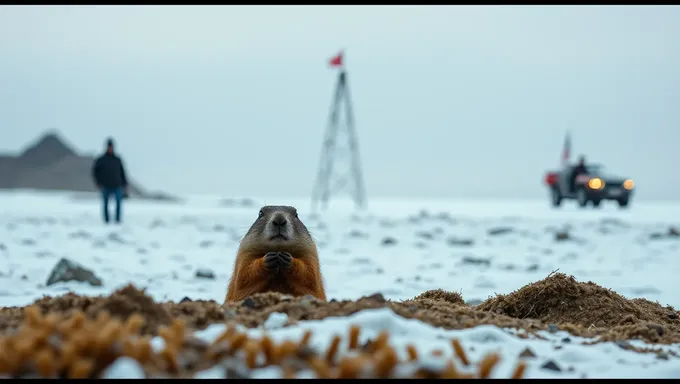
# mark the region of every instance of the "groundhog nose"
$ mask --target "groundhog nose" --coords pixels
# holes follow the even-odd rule
[[[286,225],[287,223],[285,216],[281,215],[276,215],[278,216],[274,217],[272,222],[275,226],[282,227]]]

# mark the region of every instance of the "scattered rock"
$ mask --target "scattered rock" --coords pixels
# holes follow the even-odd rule
[[[79,230],[69,234],[69,237],[73,239],[81,238],[83,239],[87,239],[91,238],[92,235],[88,232],[83,230]]]
[[[495,228],[491,228],[487,231],[488,235],[494,236],[499,235],[507,234],[512,232],[515,230],[511,227],[493,227]]]
[[[37,258],[44,258],[49,257],[54,255],[49,251],[38,251],[40,252],[36,252],[36,254],[35,254]]]
[[[464,238],[449,237],[446,242],[451,246],[470,246],[474,245],[474,239]]]
[[[429,240],[431,240],[434,238],[434,234],[430,232],[422,231],[420,231],[415,234],[417,237]]]
[[[351,262],[352,265],[368,265],[372,264],[372,261],[370,259],[366,258],[353,258]],[[339,253],[338,250],[337,253]]]
[[[649,237],[651,240],[662,239],[660,238],[664,237],[662,233],[656,232],[649,234]]]
[[[520,358],[535,358],[536,356],[536,354],[528,347],[526,347],[519,355]]]
[[[538,270],[539,269],[539,265],[537,264],[531,264],[531,265],[527,267],[526,271],[529,272],[534,272]]]
[[[33,239],[29,238],[24,238],[26,239],[22,239],[21,244],[23,245],[30,246],[34,246],[36,243],[37,242]]]
[[[462,258],[462,263],[464,264],[477,265],[481,265],[490,266],[491,262],[490,259],[481,258],[477,258],[469,256],[466,256]]]
[[[555,234],[554,239],[555,237],[555,241],[563,241],[568,240],[570,239],[570,235],[568,231],[564,230],[559,230],[561,231],[556,231]]]
[[[215,279],[215,276],[213,271],[209,269],[205,268],[198,268],[195,272],[195,277],[198,278],[211,279]]]
[[[163,220],[159,219],[155,219],[149,224],[149,228],[151,229],[158,228],[165,226],[165,224]]]
[[[204,240],[200,242],[199,245],[200,248],[206,248],[211,247],[214,243],[213,241],[209,240]]]
[[[366,233],[355,229],[353,230],[352,230],[348,233],[348,237],[355,238],[360,238],[364,239],[369,237],[370,236]]]
[[[107,237],[109,241],[120,244],[125,244],[126,242],[120,235],[114,232],[112,232]]]
[[[668,237],[680,237],[680,230],[675,227],[670,227],[667,234]]]
[[[102,281],[91,270],[87,269],[81,265],[65,258],[62,258],[55,266],[47,279],[46,286],[50,286],[60,282],[67,282],[71,281],[86,282],[93,286],[102,286]]]
[[[552,360],[550,360],[541,366],[542,369],[550,370],[558,372],[560,372],[562,371],[558,365]]]
[[[194,301],[192,300],[188,297],[184,297],[180,302],[181,303],[190,302]]]
[[[397,240],[395,238],[389,237],[384,237],[381,243],[384,246],[388,246],[397,244]]]

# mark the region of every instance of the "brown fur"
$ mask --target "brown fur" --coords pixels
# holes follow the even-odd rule
[[[308,294],[325,301],[326,299],[316,246],[306,227],[299,219],[295,208],[283,206],[264,206],[260,212],[260,216],[254,223],[241,241],[237,255],[225,302],[234,302],[242,300],[256,293],[269,292],[278,292],[295,296],[303,296]],[[285,215],[292,230],[293,236],[285,242],[272,242],[266,234],[267,228],[274,215]],[[264,267],[264,257],[267,253],[276,251],[289,253],[292,257],[292,264],[275,276]]]

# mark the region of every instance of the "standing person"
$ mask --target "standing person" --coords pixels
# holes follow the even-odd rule
[[[103,203],[103,215],[105,223],[109,223],[109,217],[108,202],[112,194],[114,196],[116,205],[115,212],[115,219],[116,223],[121,223],[121,208],[122,200],[128,193],[128,184],[122,160],[114,152],[114,146],[113,139],[109,138],[106,143],[106,152],[95,160],[92,170],[92,174],[95,184],[102,195]]]

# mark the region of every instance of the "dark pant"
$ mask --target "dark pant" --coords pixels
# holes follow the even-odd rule
[[[116,188],[102,188],[101,190],[103,202],[103,214],[104,220],[107,224],[109,221],[109,214],[108,205],[111,194],[114,196],[116,205],[115,210],[115,219],[118,224],[121,220],[121,205],[123,197],[123,187],[118,187]]]

